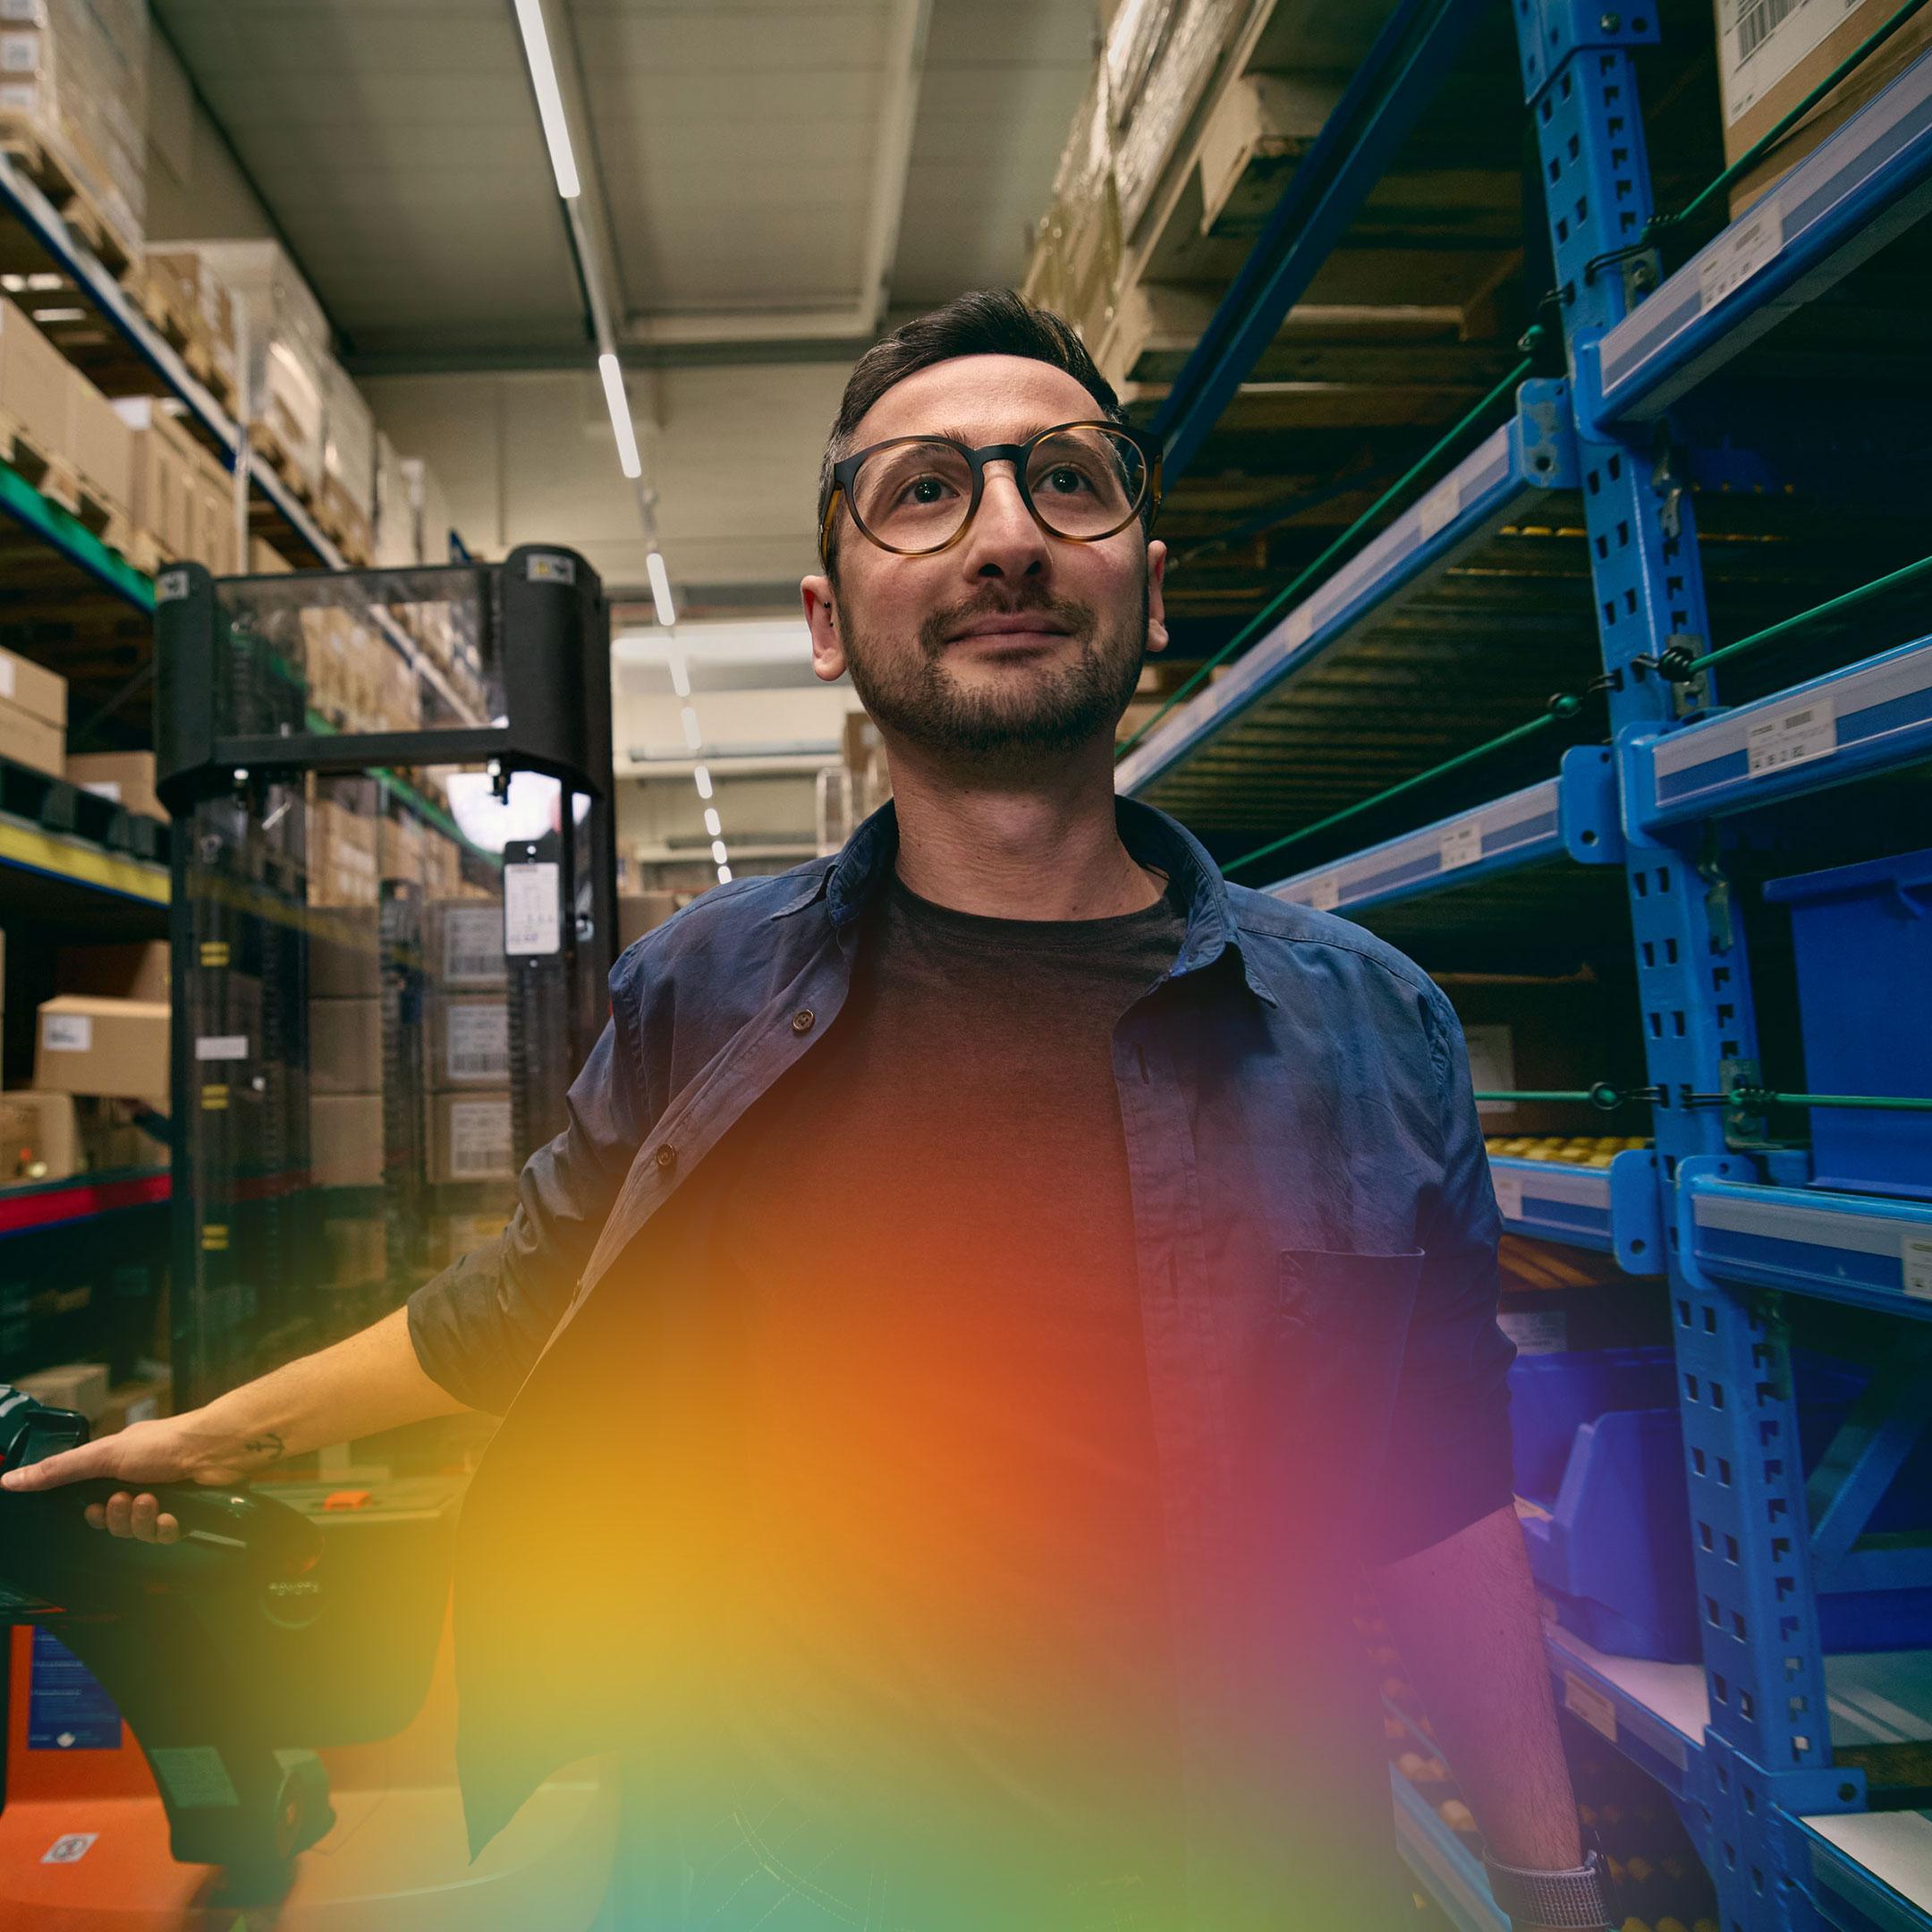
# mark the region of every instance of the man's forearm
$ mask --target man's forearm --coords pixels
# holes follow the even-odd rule
[[[1582,1856],[1576,1809],[1556,1721],[1533,1582],[1514,1510],[1504,1508],[1429,1548],[1377,1571],[1375,1584],[1392,1634],[1492,1856],[1504,1864],[1542,1869],[1575,1868]]]
[[[197,1419],[249,1470],[267,1469],[285,1457],[434,1417],[460,1411],[466,1406],[422,1370],[408,1331],[406,1307],[398,1309],[371,1326],[312,1355],[302,1357],[216,1398],[199,1411]]]

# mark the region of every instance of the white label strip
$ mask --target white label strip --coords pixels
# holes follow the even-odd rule
[[[122,789],[119,781],[99,780],[87,783],[82,785],[82,790],[117,804],[122,803]]]
[[[1308,894],[1307,903],[1316,910],[1332,911],[1339,905],[1340,886],[1337,875],[1329,873],[1309,881],[1305,888]]]
[[[1563,1707],[1614,1744],[1617,1739],[1617,1720],[1614,1704],[1610,1698],[1585,1682],[1574,1672],[1565,1671],[1563,1678]]]
[[[1292,648],[1305,643],[1312,633],[1314,624],[1313,614],[1308,605],[1304,604],[1295,607],[1283,622],[1283,636],[1284,644]]]
[[[1483,835],[1479,822],[1474,819],[1463,819],[1445,827],[1440,837],[1441,869],[1445,872],[1479,862],[1482,855]]]
[[[13,699],[15,692],[15,669],[13,658],[4,652],[0,652],[0,698]]]
[[[87,1052],[92,1048],[91,1016],[66,1014],[46,1014],[43,1020],[41,1044],[49,1052]]]
[[[1495,1194],[1499,1210],[1506,1220],[1521,1220],[1523,1210],[1523,1177],[1516,1173],[1492,1168],[1492,1178]]]
[[[199,1062],[228,1062],[242,1061],[249,1058],[249,1043],[247,1036],[213,1036],[197,1038],[194,1055]]]
[[[1801,706],[1794,706],[1757,719],[1749,727],[1746,745],[1748,775],[1753,778],[1834,753],[1837,747],[1835,712],[1832,692],[1826,689],[1816,693]]]
[[[1782,211],[1775,193],[1735,226],[1717,238],[1699,260],[1700,313],[1707,313],[1777,255],[1783,243]]]
[[[1902,1284],[1905,1294],[1913,1298],[1932,1299],[1932,1238],[1906,1236],[1902,1243]]]
[[[1458,476],[1452,474],[1422,499],[1419,506],[1419,521],[1421,538],[1427,540],[1453,521],[1461,508],[1461,482]]]
[[[561,951],[562,941],[560,887],[560,867],[554,861],[507,865],[504,868],[504,952],[509,956],[551,955]]]

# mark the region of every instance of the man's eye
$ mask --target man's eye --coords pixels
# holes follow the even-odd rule
[[[949,487],[941,478],[928,475],[913,479],[902,493],[902,498],[916,504],[929,504],[939,502]]]
[[[1070,466],[1058,466],[1047,472],[1046,481],[1049,488],[1057,494],[1073,494],[1089,487],[1089,480],[1083,473]]]

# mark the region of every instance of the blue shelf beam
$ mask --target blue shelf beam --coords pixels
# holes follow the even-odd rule
[[[1390,1778],[1395,1813],[1397,1846],[1412,1873],[1461,1932],[1510,1932],[1510,1922],[1496,1908],[1479,1859],[1440,1818],[1424,1794],[1392,1766]]]
[[[1680,1244],[1699,1270],[1715,1280],[1781,1291],[1932,1320],[1932,1203],[1912,1203],[1729,1180],[1694,1171],[1679,1188]]]
[[[1750,809],[1932,758],[1932,637],[1927,637],[1765,699],[1664,734],[1631,739],[1628,795],[1632,823],[1645,831]]]
[[[1615,1153],[1607,1167],[1594,1168],[1566,1162],[1492,1157],[1489,1164],[1497,1200],[1509,1233],[1613,1255],[1626,1273],[1652,1275],[1664,1272],[1665,1252],[1662,1202],[1657,1157],[1650,1150],[1626,1148]]]
[[[1932,210],[1932,55],[1923,55],[1643,301],[1578,354],[1577,375],[1579,418],[1592,424],[1651,419],[1795,309],[1814,299]]]
[[[1801,1818],[1792,1821],[1797,1862],[1810,1877],[1812,1902],[1825,1924],[1842,1932],[1925,1932],[1932,1924],[1932,1818],[1921,1811],[1898,1811],[1863,1815]]]
[[[1534,379],[1521,387],[1516,415],[1248,649],[1224,674],[1115,767],[1116,790],[1140,794],[1401,592],[1421,588],[1463,553],[1490,537],[1536,492],[1576,487],[1577,471],[1568,428],[1567,385]]]

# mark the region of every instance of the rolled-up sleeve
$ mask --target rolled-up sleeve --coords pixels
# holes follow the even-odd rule
[[[1420,1233],[1424,1260],[1371,1518],[1369,1554],[1372,1563],[1388,1563],[1426,1548],[1510,1503],[1513,1496],[1507,1374],[1517,1351],[1497,1326],[1497,1247],[1501,1228],[1461,1026],[1446,1000],[1436,991],[1426,1005],[1443,1130],[1442,1179]]]
[[[498,1240],[471,1252],[415,1290],[407,1301],[409,1331],[419,1361],[432,1379],[472,1408],[504,1414],[560,1318],[648,1125],[634,1026],[627,1016],[628,1002],[614,975],[612,1016],[569,1091],[567,1126],[530,1158],[519,1177],[517,1209]]]

